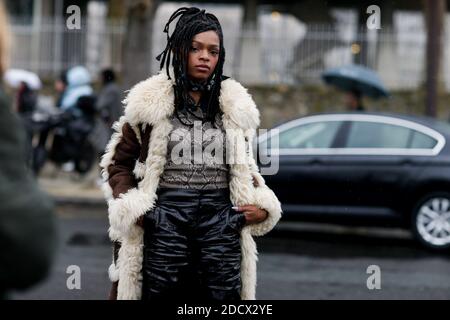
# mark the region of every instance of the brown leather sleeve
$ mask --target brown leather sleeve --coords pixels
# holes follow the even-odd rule
[[[141,138],[141,150],[140,154],[139,159],[140,162],[145,163],[148,153],[150,137],[152,129],[152,126],[151,126],[147,124],[139,124],[138,127],[140,132]]]
[[[111,288],[110,290],[108,299],[111,300],[117,300],[118,286],[118,281],[112,283]]]
[[[117,300],[118,281],[116,281],[112,283],[110,290],[108,299],[111,300]],[[117,241],[114,241],[113,244],[113,260],[115,264],[117,264],[118,256],[119,251],[121,246],[121,243]]]
[[[136,161],[139,157],[141,147],[135,133],[129,124],[125,123],[122,129],[122,137],[120,141],[116,146],[114,155],[112,159],[114,164],[108,165],[109,183],[113,192],[113,197],[116,198],[122,193],[126,193],[128,190],[137,186],[137,182],[133,172]]]

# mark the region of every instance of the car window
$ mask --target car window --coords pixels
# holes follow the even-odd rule
[[[322,122],[316,122],[304,124],[280,132],[279,139],[279,149],[300,148],[331,148],[333,141],[339,128],[342,123],[341,121],[324,121]]]
[[[395,125],[382,123],[363,121],[353,121],[349,133],[346,145],[347,148],[408,148],[409,138],[412,133],[412,130],[404,127]]]
[[[437,143],[437,140],[423,133],[416,131],[414,131],[411,143],[410,148],[429,149],[433,149]]]

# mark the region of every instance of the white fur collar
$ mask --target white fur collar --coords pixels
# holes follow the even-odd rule
[[[125,116],[128,122],[133,125],[140,123],[148,123],[154,125],[164,118],[168,117],[174,112],[173,71],[171,67],[170,71],[172,79],[168,79],[165,69],[161,70],[158,74],[138,83],[130,89],[123,103],[125,104]],[[224,117],[228,118],[236,128],[247,129],[257,129],[260,124],[260,113],[252,97],[242,85],[234,79],[229,78],[221,82],[221,91],[219,100],[221,109],[224,113]]]

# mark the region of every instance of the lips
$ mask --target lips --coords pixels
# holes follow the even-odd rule
[[[205,65],[197,65],[196,68],[201,71],[209,71],[209,67]]]

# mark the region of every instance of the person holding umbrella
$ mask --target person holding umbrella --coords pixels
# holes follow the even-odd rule
[[[350,91],[346,92],[345,97],[345,104],[348,110],[353,111],[365,111],[365,107],[363,106],[361,93],[360,91],[355,89],[355,90]]]
[[[372,70],[366,67],[359,65],[352,65],[354,64],[332,69],[325,71],[322,75],[323,80],[328,84],[335,86],[346,93],[345,100],[346,107],[351,111],[365,111],[365,108],[362,103],[362,96],[364,95],[376,99],[389,96],[388,92],[385,88],[377,74]]]

